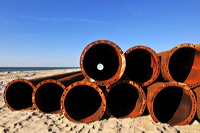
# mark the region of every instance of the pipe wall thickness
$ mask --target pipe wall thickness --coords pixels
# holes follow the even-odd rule
[[[65,117],[70,121],[81,123],[88,123],[101,119],[101,118],[104,114],[106,110],[106,100],[104,94],[100,88],[95,84],[90,82],[84,81],[79,81],[72,84],[65,89],[61,99],[61,104]]]
[[[37,85],[35,90],[34,91],[32,97],[33,106],[35,107],[38,112],[53,113],[60,113],[62,112],[60,103],[61,97],[65,89],[71,84],[75,82],[83,79],[85,77],[81,74],[83,73],[76,73],[78,74],[71,75],[61,79],[55,80],[50,79],[46,80],[45,80],[41,82]]]
[[[184,125],[189,124],[195,115],[196,111],[196,99],[194,94],[192,91],[186,84],[177,82],[168,82],[164,83],[160,82],[157,82],[148,87],[147,100],[147,107],[150,114],[154,122],[168,123],[172,126],[177,125]]]
[[[139,46],[141,45],[132,47],[125,52],[126,62],[125,76],[129,78],[128,79],[133,81],[137,83],[141,86],[147,86],[151,84],[156,80],[160,73],[160,65],[158,56],[156,52],[150,48],[146,46]]]
[[[36,90],[36,88],[35,86],[40,82],[46,79],[57,79],[72,75],[78,73],[80,73],[80,71],[75,71],[77,72],[71,72],[62,74],[58,74],[50,76],[42,77],[28,80],[26,79],[17,79],[13,80],[7,84],[7,85],[4,90],[4,99],[5,103],[9,109],[13,111],[20,110],[25,110],[34,109],[34,107],[32,101],[32,96],[33,90]]]
[[[174,81],[178,82],[182,82],[186,84],[191,88],[193,88],[200,85],[200,57],[199,50],[196,45],[186,43],[184,44],[180,44],[168,51],[163,52],[159,53],[159,55],[161,59],[161,71],[163,78],[167,81],[173,82]]]
[[[124,72],[126,64],[125,58],[123,53],[120,47],[116,44],[110,41],[106,40],[99,40],[91,43],[87,46],[86,47],[83,51],[80,58],[80,67],[83,74],[88,80],[98,85],[103,86],[109,85],[119,80],[122,76]]]
[[[140,116],[141,116],[145,109],[146,105],[146,98],[145,93],[141,87],[136,83],[132,81],[128,80],[121,80],[107,87],[106,92],[107,108],[107,112],[108,116],[112,117],[121,118],[127,118],[129,117],[134,118]]]

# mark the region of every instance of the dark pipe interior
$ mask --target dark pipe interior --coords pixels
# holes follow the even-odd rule
[[[126,68],[125,73],[128,78],[133,81],[139,83],[148,81],[152,76],[153,72],[153,68],[151,67],[152,59],[151,55],[148,51],[141,49],[137,49],[132,51],[126,56]]]
[[[79,85],[70,90],[66,96],[64,102],[66,111],[70,117],[77,121],[88,117],[94,114],[99,108],[102,102],[102,100],[98,92],[93,88],[89,86],[83,85]]]
[[[169,64],[169,71],[171,75],[174,80],[180,82],[184,82],[188,77],[188,76],[192,70],[193,63],[194,61],[195,53],[195,49],[191,48],[183,48],[179,49],[173,53],[170,59]],[[192,79],[196,81],[194,78]]]
[[[18,110],[28,108],[32,106],[33,105],[32,102],[32,94],[33,90],[31,86],[28,84],[24,82],[16,82],[12,84],[11,84],[9,88],[7,89],[6,96],[6,100],[9,106],[16,110]]]
[[[83,66],[87,75],[95,80],[106,80],[112,78],[116,73],[119,67],[119,58],[116,51],[115,50],[112,46],[105,44],[97,44],[99,45],[95,45],[89,49],[88,50],[85,55],[84,58],[83,62]],[[100,70],[97,68],[98,64],[102,64],[104,69]]]
[[[43,112],[49,113],[59,110],[61,108],[60,103],[61,97],[64,90],[63,89],[63,88],[58,85],[54,83],[48,83],[41,85],[37,90],[35,96],[35,102],[38,108]]]
[[[181,88],[175,87],[166,87],[158,93],[154,101],[154,102],[153,106],[155,115],[158,120],[163,123],[167,123],[173,116],[177,110],[181,101],[183,93],[183,90]]]
[[[110,90],[107,96],[107,106],[109,111],[113,116],[118,118],[123,117],[128,115],[134,110],[137,100],[139,96],[137,89],[133,86],[129,84],[119,84]]]

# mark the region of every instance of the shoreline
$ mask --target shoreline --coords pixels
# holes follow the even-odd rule
[[[80,67],[0,67],[0,72],[8,72],[21,71],[25,72],[26,71],[38,71],[49,70],[53,70],[68,69],[80,69]]]
[[[116,118],[102,119],[101,120],[86,124],[84,123],[76,123],[68,121],[63,114],[57,114],[39,113],[35,110],[17,111],[10,111],[4,102],[3,97],[3,92],[6,85],[12,80],[19,78],[31,79],[46,76],[74,71],[81,70],[79,69],[62,69],[58,70],[43,70],[39,71],[19,72],[13,72],[2,74],[0,71],[0,128],[0,132],[5,133],[3,132],[12,133],[14,132],[19,133],[28,133],[26,132],[35,133],[40,132],[45,133],[54,132],[58,133],[65,132],[76,133],[74,132],[89,133],[97,133],[95,132],[104,133],[113,133],[117,132],[122,133],[128,132],[133,133],[133,132],[138,133],[153,133],[157,132],[157,133],[161,132],[166,133],[166,132],[179,133],[179,132],[184,133],[192,132],[194,133],[200,132],[200,123],[196,120],[192,121],[190,125],[181,126],[177,126],[171,127],[170,125],[161,123],[156,123],[151,119],[150,115],[143,115],[139,117],[135,118],[131,118],[119,119]]]
[[[57,74],[65,73],[74,71],[78,71],[81,69],[56,69],[54,70],[46,70],[30,71],[20,71],[4,72],[0,72],[0,80],[1,82],[2,78],[4,79],[9,77],[10,76],[9,80],[10,79],[16,79],[13,77],[20,78],[25,78],[29,79],[34,78],[43,77],[52,75]]]

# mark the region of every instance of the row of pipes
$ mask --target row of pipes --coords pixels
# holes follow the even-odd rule
[[[200,48],[192,44],[182,44],[175,47],[170,50],[158,53],[146,46],[136,46],[129,49],[124,53],[118,45],[108,40],[99,40],[91,43],[84,49],[80,57],[80,71],[55,75],[28,80],[24,79],[16,79],[8,83],[4,91],[4,100],[9,109],[13,111],[18,110],[26,110],[35,109],[40,112],[51,113],[63,113],[68,120],[75,122],[80,122],[89,123],[100,119],[104,116],[120,118],[125,118],[129,117],[134,118],[142,115],[147,111],[155,122],[167,123],[173,126],[176,125],[185,125],[190,123],[195,118],[200,119],[200,86],[200,59]]]

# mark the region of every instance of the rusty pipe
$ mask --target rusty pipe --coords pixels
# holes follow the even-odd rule
[[[199,121],[200,119],[200,87],[196,87],[193,91],[195,93],[197,102],[197,113],[196,114]]]
[[[68,76],[76,73],[80,73],[80,71],[76,71],[78,72],[71,72],[62,74],[58,74],[50,76],[42,77],[28,80],[26,79],[17,79],[13,80],[7,84],[7,85],[4,90],[4,99],[5,103],[9,109],[13,111],[20,110],[25,110],[34,109],[32,101],[32,91],[36,89],[35,86],[41,81],[47,79],[56,79]]]
[[[128,80],[121,80],[107,87],[106,90],[107,109],[107,112],[108,116],[112,117],[121,118],[125,118],[129,117],[134,118],[140,116],[141,116],[145,109],[146,105],[146,97],[144,92],[142,88],[136,83],[132,81]]]
[[[129,78],[128,79],[133,81],[137,83],[141,86],[147,86],[154,82],[157,78],[160,72],[160,67],[159,60],[158,56],[156,52],[150,48],[146,46],[139,46],[141,45],[132,47],[125,52],[126,62],[125,76]]]
[[[119,80],[123,74],[125,69],[126,63],[124,55],[120,47],[116,44],[110,41],[106,40],[99,40],[91,43],[87,46],[86,47],[83,51],[80,58],[80,67],[83,74],[87,79],[93,82],[98,85],[103,86],[111,84]]]
[[[159,55],[161,59],[161,72],[163,77],[166,81],[170,81],[170,82],[174,81],[178,82],[182,82],[186,84],[191,88],[193,88],[200,85],[200,55],[196,45],[186,43],[184,44],[180,44],[168,51],[163,52],[159,53]]]
[[[61,107],[60,103],[61,97],[63,93],[66,88],[67,87],[71,84],[75,82],[83,79],[85,77],[81,74],[83,73],[76,73],[78,74],[71,75],[67,77],[56,80],[54,80],[50,79],[41,81],[36,87],[36,88],[33,93],[32,98],[33,105],[36,109],[38,112],[53,113],[61,113]]]
[[[106,108],[106,100],[104,94],[101,89],[101,88],[96,85],[96,84],[86,81],[79,81],[72,84],[65,89],[61,99],[61,105],[63,109],[63,112],[66,118],[70,121],[76,122],[79,123],[89,123],[98,120],[104,115]]]
[[[179,125],[184,125],[189,124],[195,115],[196,111],[196,99],[194,94],[192,91],[186,84],[177,82],[167,82],[165,83],[161,82],[157,82],[148,87],[147,100],[147,107],[150,114],[154,122],[168,123],[172,126]]]

